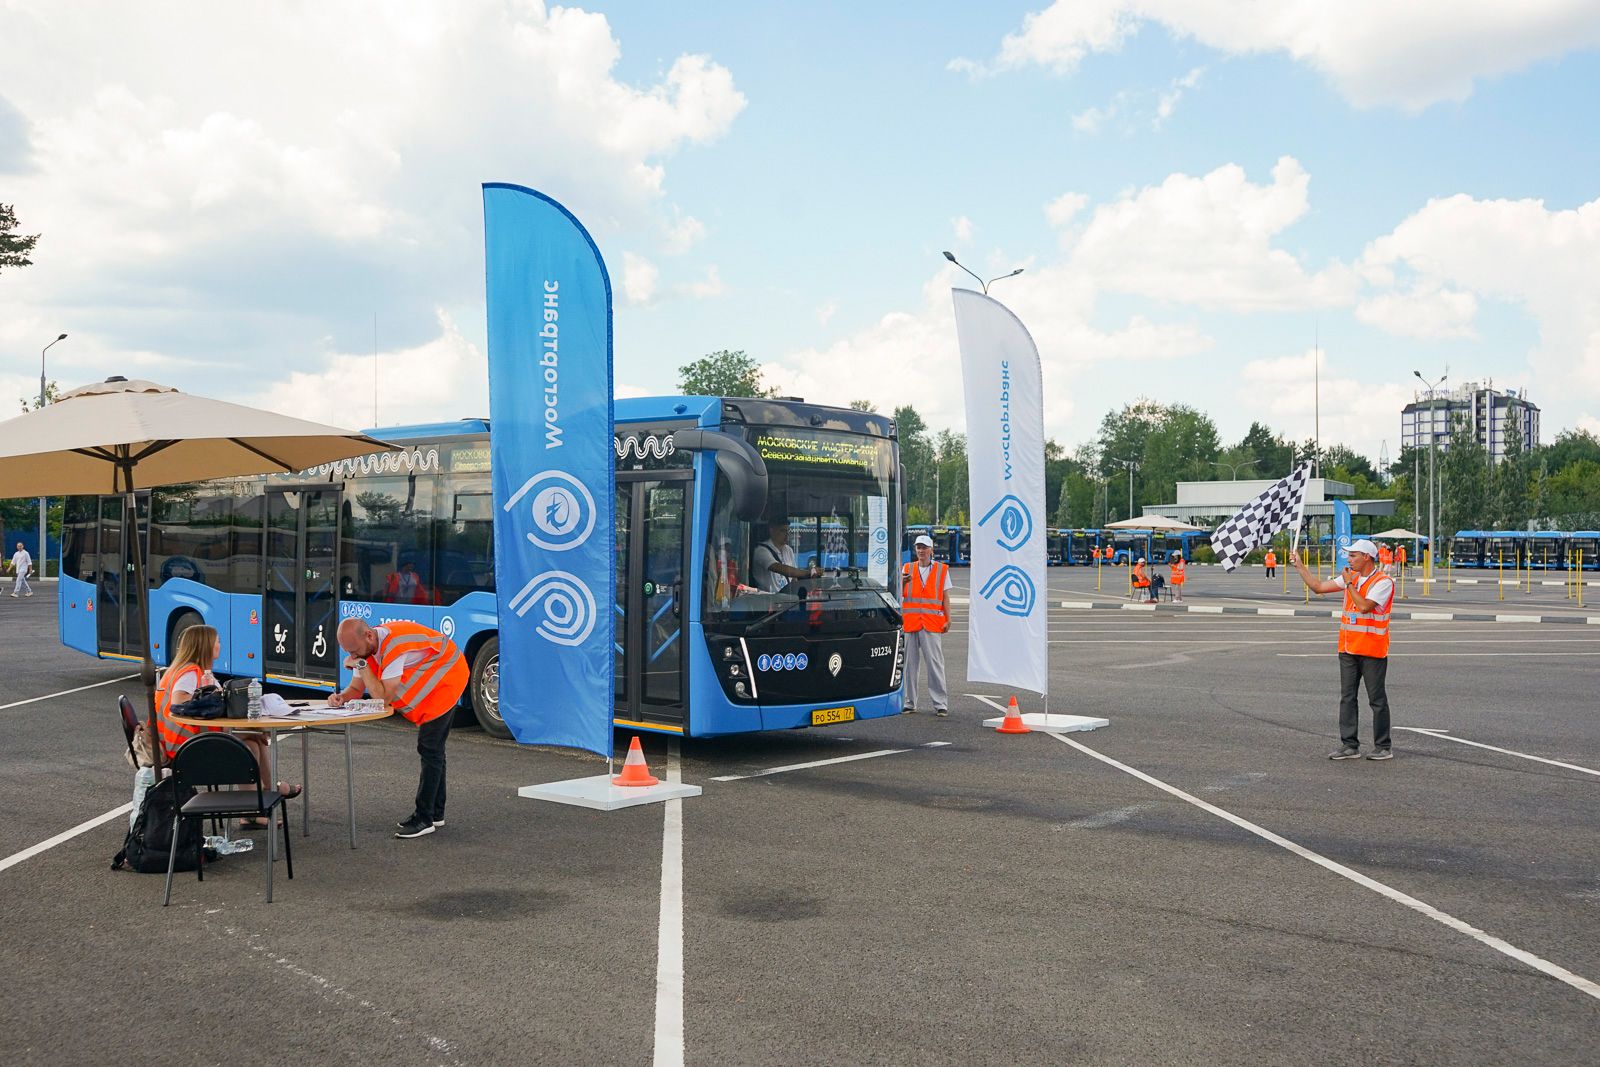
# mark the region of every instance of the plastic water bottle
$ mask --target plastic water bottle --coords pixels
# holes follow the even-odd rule
[[[247,687],[247,719],[259,719],[262,715],[262,687],[258,679],[251,678]]]
[[[214,851],[220,856],[236,854],[253,850],[254,841],[247,837],[230,838],[219,836],[207,836],[204,840],[204,846]]]

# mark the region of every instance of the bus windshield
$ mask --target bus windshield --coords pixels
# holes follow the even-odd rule
[[[750,440],[767,465],[769,482],[766,514],[752,524],[735,519],[729,483],[718,475],[707,544],[702,618],[706,625],[724,633],[747,632],[775,635],[828,633],[853,634],[899,627],[898,608],[892,594],[891,545],[895,543],[894,442],[879,437],[797,427],[761,427],[750,430]],[[822,573],[813,577],[812,564]]]

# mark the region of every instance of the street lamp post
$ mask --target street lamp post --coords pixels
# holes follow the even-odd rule
[[[937,462],[934,470],[935,480],[935,509],[933,517],[933,521],[936,523],[940,521],[940,470]]]
[[[47,498],[41,497],[39,501],[38,536],[38,564],[35,575],[42,579],[45,575],[48,558],[47,545]],[[45,346],[41,351],[41,367],[39,401],[39,408],[45,406],[47,398],[47,391],[45,367],[45,353],[56,343],[67,338],[68,334],[62,333],[56,339]]]
[[[1133,503],[1134,497],[1133,472],[1137,465],[1137,461],[1133,459],[1125,459],[1117,457],[1107,457],[1114,463],[1120,464],[1127,469],[1129,478],[1129,511],[1128,518],[1133,518]]]
[[[1429,407],[1429,491],[1429,519],[1428,572],[1425,577],[1431,577],[1432,566],[1436,555],[1436,487],[1435,464],[1436,418],[1435,391],[1448,379],[1448,373],[1432,384],[1418,372],[1414,370],[1414,375],[1428,389]]]
[[[1237,480],[1237,469],[1254,465],[1256,461],[1252,460],[1234,464],[1230,464],[1220,461],[1210,461],[1212,465],[1216,465],[1222,467],[1228,467],[1230,470],[1230,480]]]
[[[960,263],[951,251],[944,251],[943,256],[950,262],[971,276],[979,282],[983,293],[987,295],[989,286],[995,282],[1019,275],[1024,272],[1025,268],[1017,268],[1008,273],[986,281]]]

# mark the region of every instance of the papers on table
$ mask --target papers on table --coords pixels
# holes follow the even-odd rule
[[[371,699],[351,700],[339,708],[329,707],[325,701],[284,701],[284,711],[268,715],[272,718],[308,721],[328,721],[381,712],[384,707],[382,700]]]

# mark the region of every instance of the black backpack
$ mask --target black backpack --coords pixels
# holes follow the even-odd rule
[[[179,794],[174,778],[164,778],[145,792],[135,822],[125,838],[122,849],[112,860],[112,870],[127,869],[141,873],[165,873],[168,865],[174,817],[183,804],[195,795],[194,790],[186,787]],[[196,868],[196,846],[201,830],[200,819],[185,819],[180,821],[175,871],[190,871]]]

